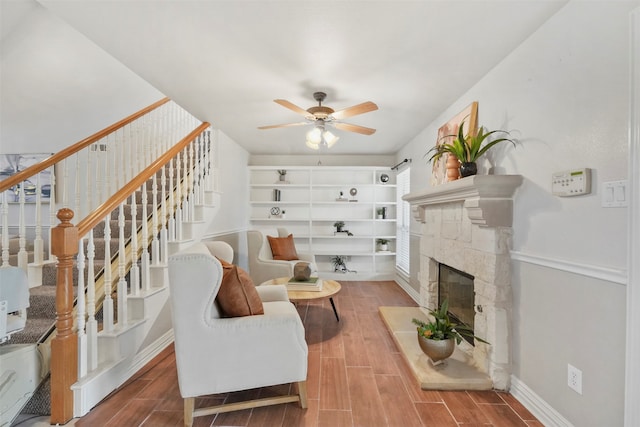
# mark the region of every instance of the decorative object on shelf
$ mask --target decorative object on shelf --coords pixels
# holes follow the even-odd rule
[[[331,257],[331,261],[334,267],[334,272],[346,273],[350,272],[357,273],[357,271],[348,269],[346,265],[346,256],[338,255]]]
[[[278,189],[274,189],[273,194],[274,201],[280,201],[281,199],[281,191]]]
[[[376,215],[377,219],[383,219],[383,208],[377,208],[376,211]]]
[[[376,242],[379,246],[379,251],[384,252],[388,251],[388,246],[389,240],[387,239],[380,238],[376,240]]]
[[[280,215],[281,212],[279,207],[272,207],[270,211],[271,216],[276,216]]]
[[[457,157],[448,154],[446,162],[446,181],[451,181],[459,179],[460,175],[460,168],[461,164]]]
[[[337,221],[332,225],[336,228],[336,232],[343,232],[343,229],[345,225],[344,221]]]
[[[466,326],[461,324],[452,323],[448,314],[448,298],[442,302],[440,309],[428,311],[434,319],[428,322],[413,318],[412,321],[417,327],[417,336],[418,342],[421,348],[434,365],[440,364],[454,352],[456,342],[458,345],[462,341],[463,337],[474,338],[482,343],[489,344],[488,342],[474,335],[472,330]]]
[[[279,179],[277,183],[286,184],[290,183],[286,180],[286,178],[287,170],[281,169],[283,170],[277,170],[277,172],[279,175]]]
[[[385,173],[384,173],[380,175],[379,179],[382,184],[385,184],[389,182],[389,175]]]
[[[462,124],[465,133],[472,134],[476,134],[477,127],[478,102],[473,102],[439,128],[435,147],[431,149],[434,150],[438,147],[446,144],[450,144],[453,139],[449,135],[457,133]],[[433,160],[432,167],[431,185],[433,186],[441,184],[448,181],[447,176],[447,161],[450,154],[445,152],[444,154],[435,158],[430,158],[429,161]],[[462,123],[467,118],[466,124]],[[425,156],[432,152],[430,151]]]
[[[285,219],[286,217],[286,211],[283,209],[281,212],[280,217],[281,219]]]
[[[311,270],[309,262],[299,262],[294,265],[293,273],[293,278],[297,281],[309,281],[311,274]]]
[[[357,199],[355,198],[358,192],[358,190],[354,187],[350,189],[349,194],[350,194],[352,198],[348,201],[353,202],[357,202]]]
[[[337,200],[335,201],[348,201],[348,200],[344,195],[343,191],[341,191],[339,193],[339,197],[335,199]]]

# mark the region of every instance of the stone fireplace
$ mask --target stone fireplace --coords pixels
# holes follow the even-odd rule
[[[432,309],[438,308],[438,264],[442,263],[473,276],[474,306],[475,312],[474,321],[475,335],[487,340],[491,345],[479,343],[474,347],[464,342],[458,347],[469,356],[477,368],[488,375],[496,389],[508,389],[511,372],[511,349],[512,335],[511,326],[512,306],[510,246],[512,233],[513,194],[522,181],[522,177],[518,175],[479,175],[450,182],[421,191],[411,193],[403,198],[411,204],[414,215],[422,224],[422,234],[420,244],[420,305]]]

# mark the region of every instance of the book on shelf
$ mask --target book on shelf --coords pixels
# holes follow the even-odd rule
[[[311,277],[309,280],[303,281],[296,280],[295,278],[291,278],[287,284],[287,289],[294,291],[322,291],[322,280],[317,277]]]

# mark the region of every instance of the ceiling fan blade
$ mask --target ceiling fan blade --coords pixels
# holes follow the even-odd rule
[[[334,119],[339,120],[361,114],[377,110],[378,106],[374,103],[369,101],[360,104],[337,111],[331,114]]]
[[[298,122],[296,123],[283,124],[275,125],[261,126],[257,128],[262,130],[266,129],[281,128],[285,127],[289,127],[305,125],[309,124],[309,122]]]
[[[312,118],[314,116],[311,114],[307,111],[286,100],[282,99],[277,99],[273,101],[277,103],[280,105],[308,118]]]
[[[354,132],[366,135],[371,135],[376,132],[376,129],[369,128],[357,125],[350,124],[346,123],[335,123],[335,122],[331,124],[336,128],[347,131]]]

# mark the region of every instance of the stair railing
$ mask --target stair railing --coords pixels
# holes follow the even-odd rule
[[[132,293],[140,292],[139,279],[143,289],[149,290],[150,265],[161,266],[168,258],[167,243],[182,235],[182,215],[175,215],[176,210],[188,209],[188,204],[204,198],[204,187],[211,187],[211,142],[208,122],[197,125],[198,121],[176,105],[165,99],[72,146],[34,166],[0,182],[0,191],[18,189],[21,193],[17,223],[9,214],[10,209],[6,194],[2,202],[2,265],[9,265],[8,234],[17,227],[20,238],[19,262],[24,269],[26,248],[24,182],[46,169],[51,173],[50,212],[55,212],[55,207],[62,207],[57,214],[60,224],[54,228],[49,228],[49,259],[45,261],[41,232],[45,225],[38,222],[33,247],[41,253],[34,256],[34,262],[53,262],[57,259],[56,332],[51,342],[51,423],[65,423],[75,415],[71,385],[97,368],[99,360],[97,323],[95,316],[98,299],[96,292],[95,268],[94,227],[104,220],[105,254],[105,268],[100,280],[104,287],[104,332],[127,326],[127,284],[123,274],[131,268]],[[129,196],[132,224],[136,224],[137,206],[135,193],[140,188],[142,196],[142,215],[145,221],[139,232],[133,225],[127,240],[133,244],[123,247],[125,239],[124,212]],[[110,250],[110,213],[118,208],[118,233],[120,237],[120,255],[112,261]],[[75,315],[77,332],[74,328],[73,301],[73,258],[77,252],[78,284],[78,305]],[[148,221],[146,181],[152,179],[153,198],[152,219]],[[111,288],[115,274],[118,286],[117,323],[115,319]],[[41,186],[37,184],[36,193],[35,216],[39,221],[41,208]],[[71,221],[78,214],[86,216],[74,227]],[[69,206],[69,194],[74,194],[74,211]],[[137,272],[138,256],[142,256],[142,272]],[[190,131],[187,135],[174,145],[176,136]],[[159,196],[156,174],[159,170],[161,183]],[[145,253],[151,242],[152,259]],[[165,164],[170,164],[168,186],[166,172]],[[178,177],[172,183],[174,168]],[[190,154],[191,164],[184,161]]]
[[[57,210],[63,207],[71,208],[69,197],[74,196],[74,209],[77,215],[85,215],[106,200],[145,166],[141,158],[136,163],[128,161],[136,158],[133,154],[143,143],[146,136],[150,136],[154,125],[159,122],[166,126],[183,122],[182,132],[184,136],[184,123],[189,114],[166,97],[95,134],[76,143],[40,162],[16,173],[0,182],[1,223],[0,228],[2,250],[0,254],[2,267],[10,265],[9,241],[11,234],[19,237],[19,250],[16,264],[28,272],[27,246],[32,243],[34,252],[32,265],[39,267],[46,261],[55,262],[50,243],[50,233],[42,233],[56,223],[55,218]],[[154,148],[157,153],[166,151],[178,138],[172,139],[170,132],[165,132],[164,136]],[[27,210],[33,217],[35,236],[27,236]],[[45,195],[49,196],[48,222],[43,217],[43,210],[47,201]],[[41,180],[47,174],[50,178],[50,187],[46,188]],[[18,195],[17,204],[10,201],[10,195]],[[33,200],[27,200],[26,191],[34,193]],[[107,147],[117,148],[107,152]],[[32,181],[37,182],[33,189]],[[118,167],[126,164],[130,167]]]
[[[71,386],[78,380],[94,372],[98,367],[102,353],[98,347],[98,336],[95,318],[96,291],[94,279],[89,279],[87,290],[83,289],[84,283],[79,283],[78,295],[86,295],[86,299],[77,311],[78,325],[77,333],[65,320],[73,311],[72,291],[61,291],[60,287],[68,287],[72,282],[73,264],[61,262],[79,253],[78,259],[85,259],[83,238],[93,239],[93,230],[101,221],[110,222],[112,210],[118,210],[119,257],[111,260],[106,259],[104,280],[103,333],[125,330],[133,319],[127,314],[129,296],[137,296],[151,289],[149,263],[145,263],[142,272],[138,267],[138,261],[150,243],[149,234],[157,234],[160,230],[152,228],[150,233],[149,226],[153,227],[153,221],[143,214],[141,227],[137,228],[137,191],[145,188],[146,183],[167,163],[174,164],[173,159],[181,157],[201,139],[209,124],[203,123],[145,169],[109,199],[83,219],[74,227],[71,223],[73,212],[67,208],[57,213],[61,223],[53,231],[64,230],[55,233],[52,242],[55,255],[59,257],[58,278],[58,294],[67,296],[62,304],[57,304],[58,319],[56,323],[57,334],[51,343],[51,368],[52,423],[63,423],[77,415],[77,409],[67,408],[66,402],[72,398]],[[184,169],[178,161],[177,169],[182,179],[176,183],[175,188],[170,187],[167,193],[180,192],[176,206],[169,205],[167,209],[172,212],[189,199],[195,199],[195,195],[188,192],[192,182],[202,173]],[[112,270],[117,268],[117,300],[115,304],[111,297],[111,282],[106,273]],[[125,207],[129,198],[131,226],[127,231],[125,225]],[[182,236],[183,222],[179,216],[175,224],[175,236]],[[54,371],[57,359],[67,361],[61,370]],[[169,225],[160,219],[162,229]],[[78,277],[85,277],[85,271],[79,271]],[[75,359],[70,354],[77,354],[79,358]],[[167,200],[162,194],[159,200]],[[114,315],[117,306],[117,322]],[[125,279],[128,272],[129,282]],[[168,251],[160,249],[160,253]],[[88,317],[85,325],[86,313]],[[79,263],[82,268],[84,263]]]

